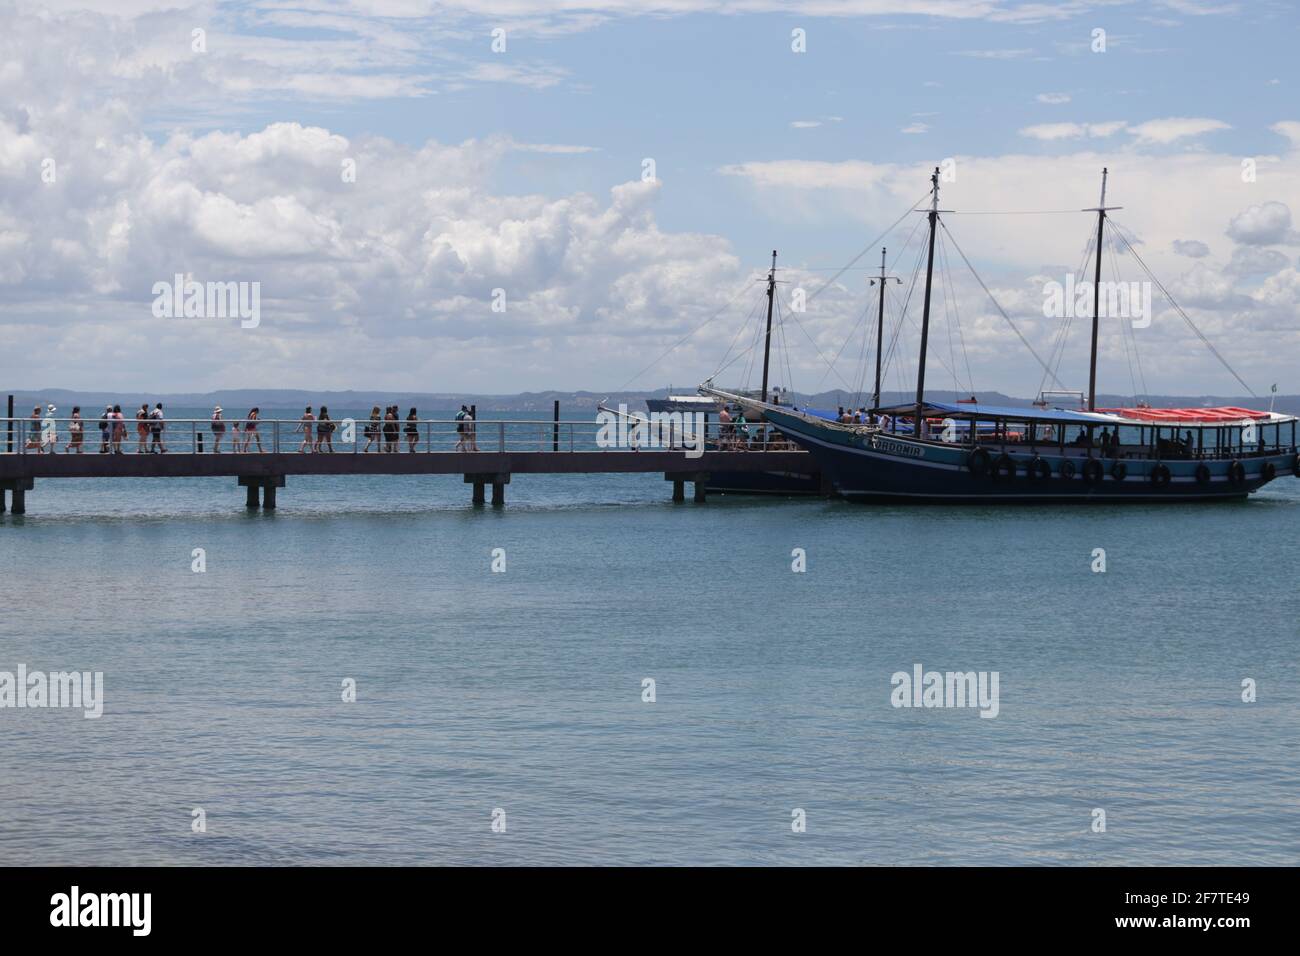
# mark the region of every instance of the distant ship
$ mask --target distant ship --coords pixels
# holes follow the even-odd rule
[[[936,230],[939,220],[939,169],[931,176],[928,253],[915,402],[889,407],[879,407],[879,338],[877,348],[877,387],[869,424],[844,423],[764,402],[760,410],[780,431],[813,454],[842,496],[857,500],[903,502],[1109,501],[1113,502],[1198,501],[1244,498],[1282,473],[1300,474],[1295,416],[1236,407],[1159,409],[1142,406],[1102,409],[1095,407],[1099,298],[1093,298],[1091,356],[1086,408],[994,406],[973,401],[951,403],[928,401],[924,392]],[[1106,181],[1104,169],[1101,194],[1098,214],[1094,295],[1100,297]],[[724,401],[741,399],[706,382],[700,393]]]

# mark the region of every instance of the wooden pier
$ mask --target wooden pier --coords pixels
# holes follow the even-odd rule
[[[491,505],[504,505],[505,488],[516,474],[572,474],[661,473],[672,485],[672,501],[684,501],[686,483],[693,483],[694,501],[704,503],[711,473],[735,472],[808,473],[816,470],[808,454],[801,451],[707,451],[695,458],[681,451],[616,449],[591,451],[512,451],[384,453],[231,453],[103,454],[0,454],[0,510],[4,509],[6,495],[13,514],[24,514],[27,494],[39,479],[77,478],[81,479],[231,477],[245,490],[247,507],[273,509],[277,504],[277,491],[285,487],[288,475],[462,475],[465,483],[472,485],[472,503],[486,504],[486,489],[491,486]]]

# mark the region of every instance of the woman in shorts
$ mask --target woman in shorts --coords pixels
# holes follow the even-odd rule
[[[329,415],[327,406],[322,405],[316,422],[316,433],[317,437],[315,451],[319,452],[328,450],[331,454],[334,450],[332,444],[332,433],[334,429],[334,424]]]
[[[405,436],[408,443],[408,452],[415,453],[419,437],[417,408],[413,407],[409,410],[404,431]]]
[[[258,453],[264,452],[258,430],[258,420],[260,416],[260,411],[259,407],[252,407],[249,412],[244,424],[243,451],[248,451],[252,442],[256,440]]]

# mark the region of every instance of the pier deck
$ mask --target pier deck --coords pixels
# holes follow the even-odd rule
[[[342,446],[337,440],[335,452],[285,451],[301,441],[301,434],[290,434],[285,422],[265,422],[264,439],[271,450],[213,453],[210,433],[205,447],[191,423],[168,423],[168,453],[137,453],[134,424],[120,454],[99,453],[99,435],[92,422],[87,422],[82,453],[65,453],[66,431],[59,435],[58,453],[38,453],[28,445],[29,432],[17,430],[12,448],[0,435],[0,511],[5,508],[5,494],[12,496],[11,511],[25,514],[27,494],[39,479],[76,478],[80,479],[230,477],[247,490],[247,506],[276,508],[277,489],[284,487],[288,475],[462,475],[465,483],[473,485],[473,503],[484,503],[486,486],[492,486],[492,504],[504,504],[504,488],[516,474],[571,474],[660,473],[673,484],[673,500],[684,500],[684,483],[694,484],[694,501],[703,502],[710,475],[721,473],[771,473],[816,474],[817,468],[808,452],[783,448],[710,449],[697,453],[659,447],[625,448],[592,448],[593,434],[575,438],[571,427],[562,442],[559,427],[578,424],[590,430],[591,423],[545,423],[538,438],[538,423],[476,423],[478,451],[445,450],[437,432],[421,423],[421,437],[413,453],[403,438],[398,452],[362,452],[357,440]],[[527,424],[528,438],[507,439],[507,424]],[[456,438],[449,430],[444,439],[449,448]]]

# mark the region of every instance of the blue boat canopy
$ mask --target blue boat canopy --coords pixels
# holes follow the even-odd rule
[[[1028,407],[997,406],[978,403],[952,403],[927,401],[922,404],[922,415],[927,418],[950,417],[956,419],[1000,419],[1024,422],[1062,423],[1085,425],[1119,424],[1124,420],[1112,414],[1082,412],[1056,408],[1048,409]],[[916,407],[914,403],[878,409],[878,412],[898,417],[910,417],[914,415]]]

